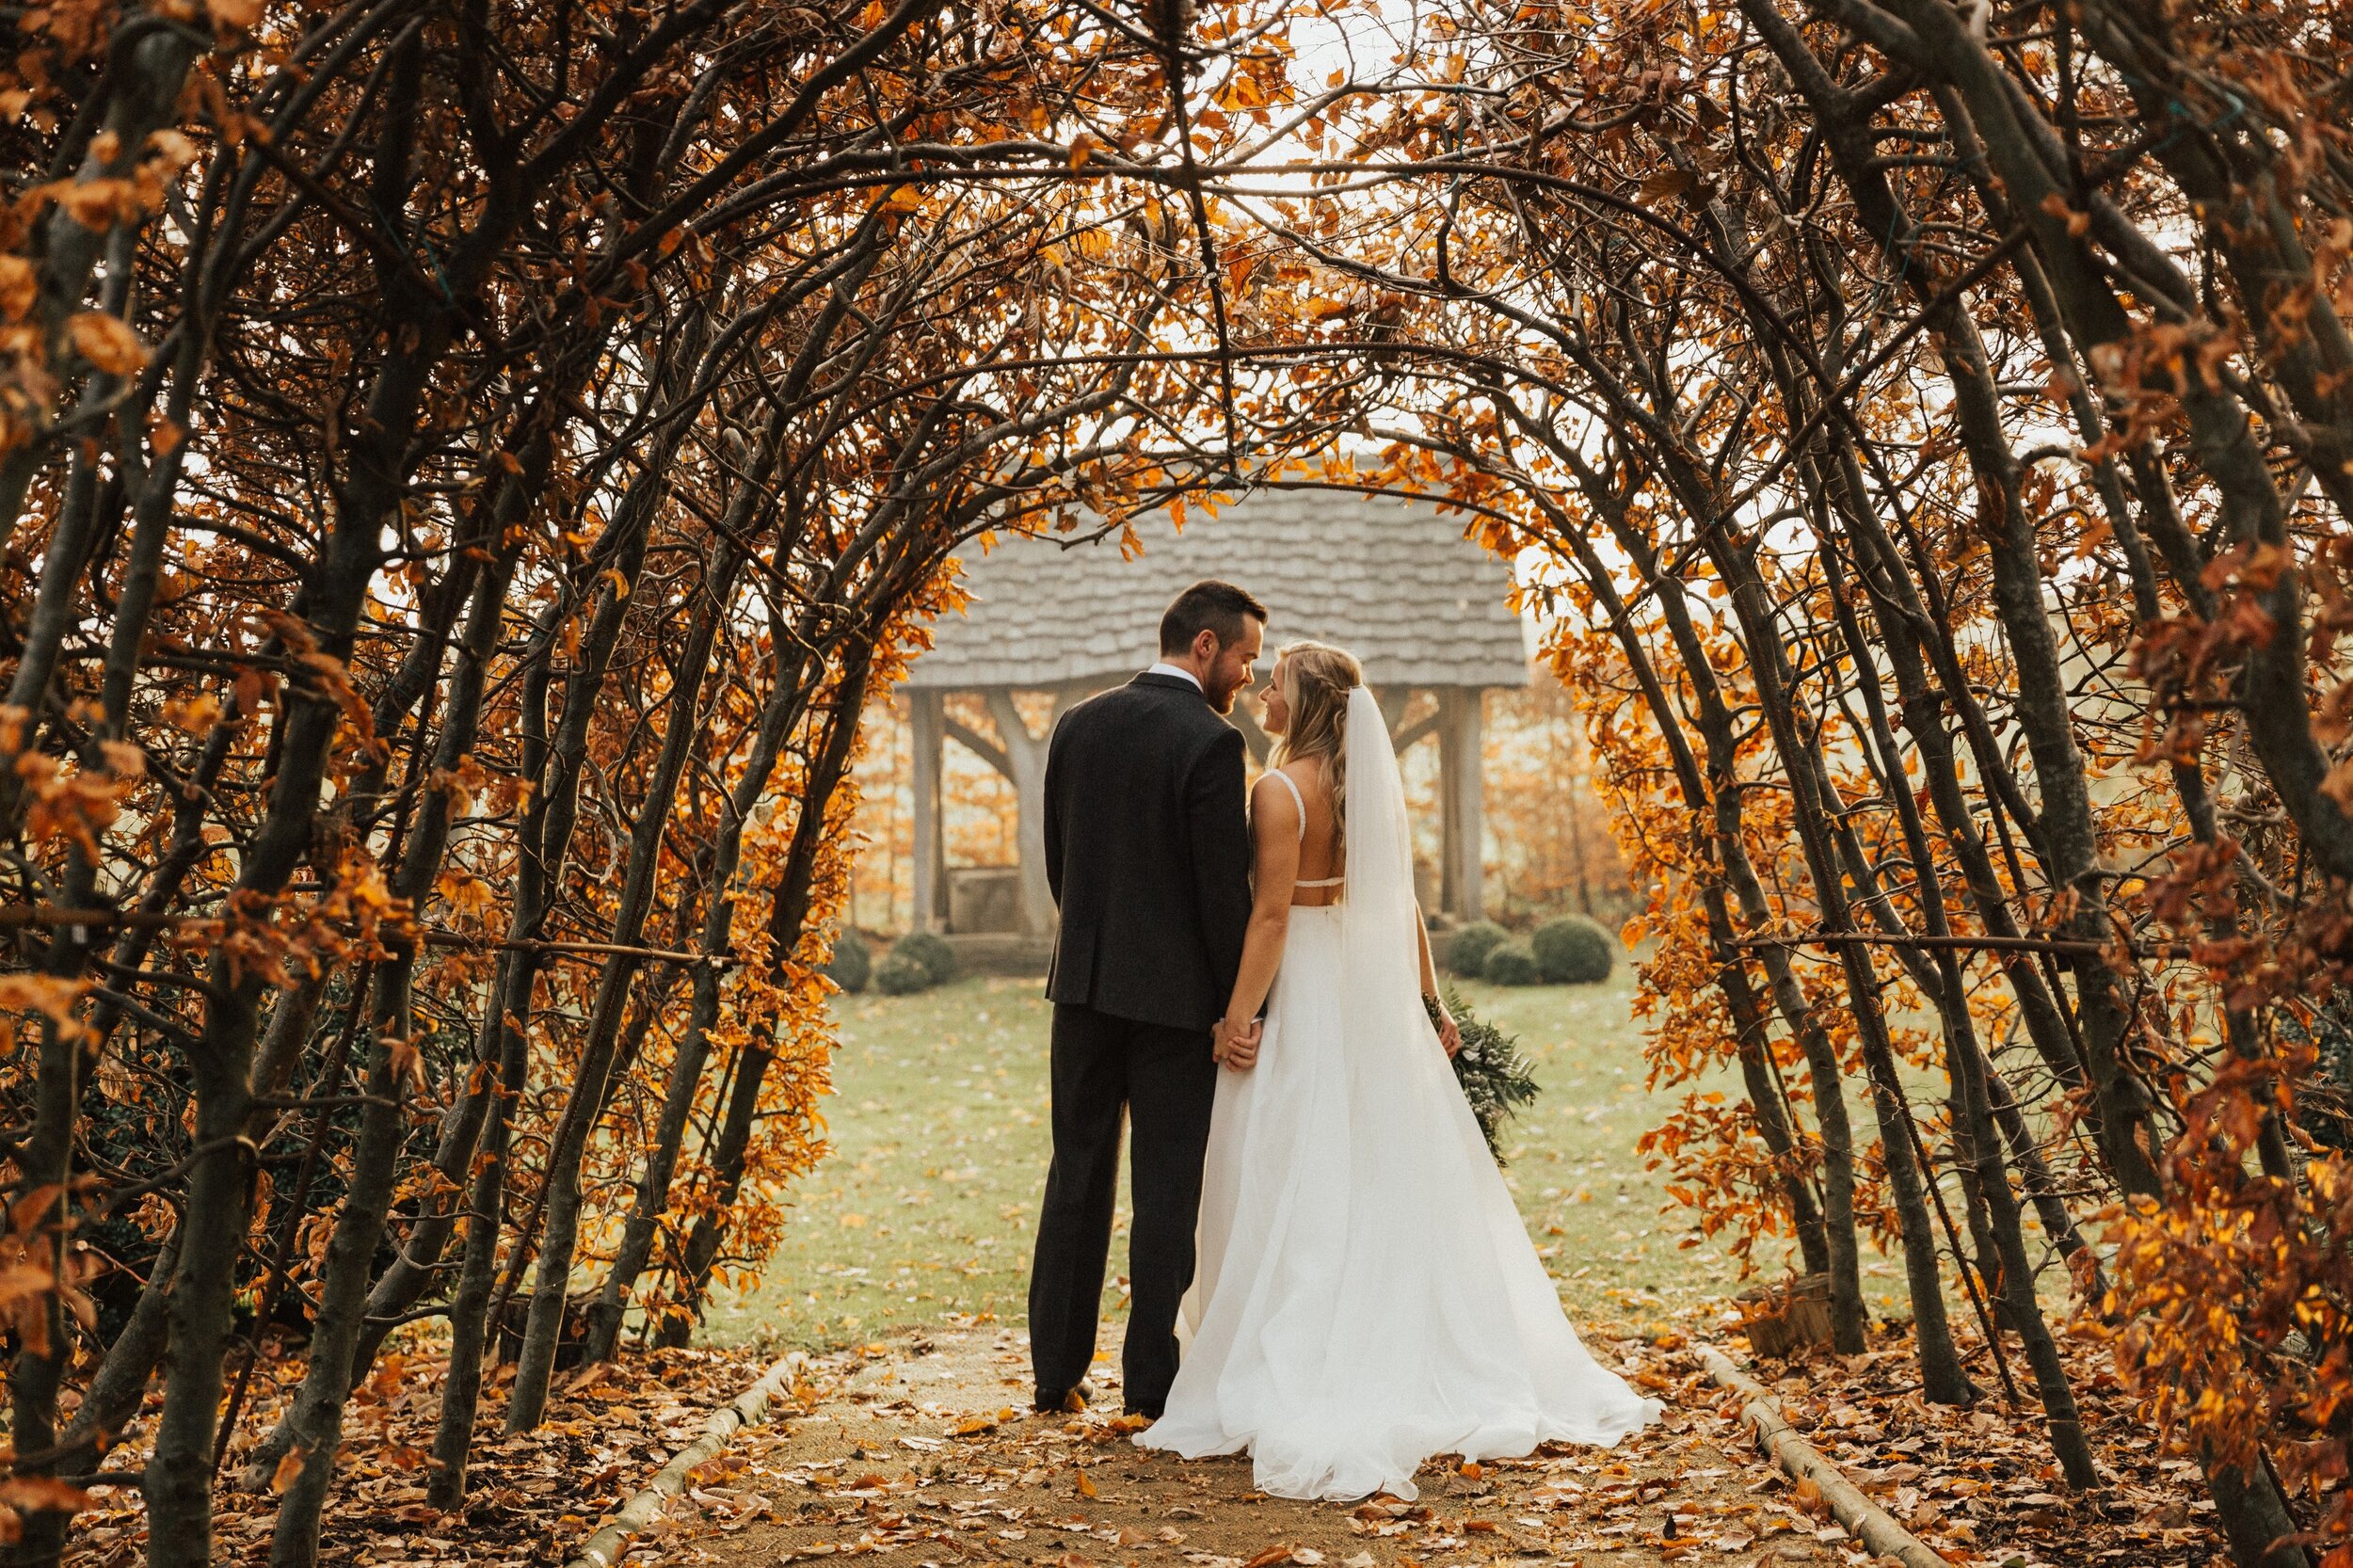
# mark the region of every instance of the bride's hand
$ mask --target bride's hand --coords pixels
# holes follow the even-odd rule
[[[1442,1000],[1433,998],[1431,1002],[1434,1015],[1433,1021],[1446,1054],[1450,1060],[1460,1052],[1463,1044],[1458,1024]]]
[[[1223,1066],[1235,1071],[1247,1071],[1255,1065],[1259,1047],[1262,1026],[1256,1018],[1239,1024],[1227,1019],[1221,1019],[1213,1028],[1213,1057]]]

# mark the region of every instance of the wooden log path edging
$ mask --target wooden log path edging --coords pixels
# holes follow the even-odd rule
[[[711,1416],[700,1437],[678,1452],[646,1486],[628,1500],[611,1521],[596,1531],[570,1560],[570,1568],[615,1568],[633,1539],[661,1516],[669,1500],[684,1489],[692,1470],[720,1453],[739,1431],[764,1423],[771,1400],[789,1384],[793,1374],[808,1365],[806,1353],[795,1350],[776,1361],[744,1392]]]
[[[1718,1384],[1744,1399],[1743,1420],[1754,1431],[1759,1447],[1790,1477],[1814,1482],[1836,1517],[1871,1553],[1897,1558],[1909,1568],[1948,1568],[1947,1560],[1917,1538],[1865,1496],[1790,1426],[1767,1389],[1740,1370],[1718,1350],[1704,1345],[1692,1347],[1696,1358]]]

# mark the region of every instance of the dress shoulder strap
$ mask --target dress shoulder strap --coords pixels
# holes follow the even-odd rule
[[[1271,773],[1283,783],[1292,795],[1300,814],[1299,836],[1304,842],[1305,824],[1305,798],[1297,784],[1282,769],[1272,769]],[[1300,888],[1317,888],[1340,886],[1346,878],[1337,876],[1319,879],[1302,879],[1294,882],[1294,887]]]
[[[1305,838],[1305,815],[1304,797],[1297,784],[1280,768],[1269,770],[1272,776],[1280,781],[1292,795],[1299,814],[1298,833],[1301,840]]]

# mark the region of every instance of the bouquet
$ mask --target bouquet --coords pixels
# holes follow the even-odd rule
[[[1444,1003],[1456,1021],[1463,1044],[1452,1062],[1455,1075],[1497,1164],[1505,1163],[1498,1134],[1502,1121],[1534,1100],[1539,1091],[1529,1060],[1520,1051],[1517,1039],[1481,1018],[1449,986]],[[1437,1013],[1435,1000],[1424,999],[1434,1028]]]

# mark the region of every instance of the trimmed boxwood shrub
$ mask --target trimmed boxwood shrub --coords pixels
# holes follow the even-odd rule
[[[940,936],[927,932],[915,932],[900,939],[891,950],[894,954],[903,954],[922,966],[934,984],[945,984],[956,976],[957,961],[953,948]]]
[[[1492,984],[1512,986],[1534,985],[1542,983],[1544,977],[1533,952],[1528,943],[1513,940],[1496,946],[1488,955],[1482,972],[1484,979]]]
[[[879,991],[888,996],[904,996],[927,989],[934,984],[931,974],[920,959],[903,952],[903,943],[889,952],[872,969],[872,983]]]
[[[1445,956],[1448,967],[1455,973],[1469,978],[1479,978],[1484,975],[1487,959],[1496,949],[1509,940],[1509,933],[1494,921],[1479,920],[1465,925],[1454,933],[1446,944]]]
[[[1614,964],[1613,947],[1608,933],[1598,922],[1579,915],[1568,915],[1547,920],[1533,933],[1529,943],[1543,978],[1550,984],[1594,984],[1607,980]]]
[[[859,932],[855,927],[844,927],[836,935],[831,956],[824,971],[843,992],[855,994],[863,991],[869,984],[873,966],[871,948]]]

